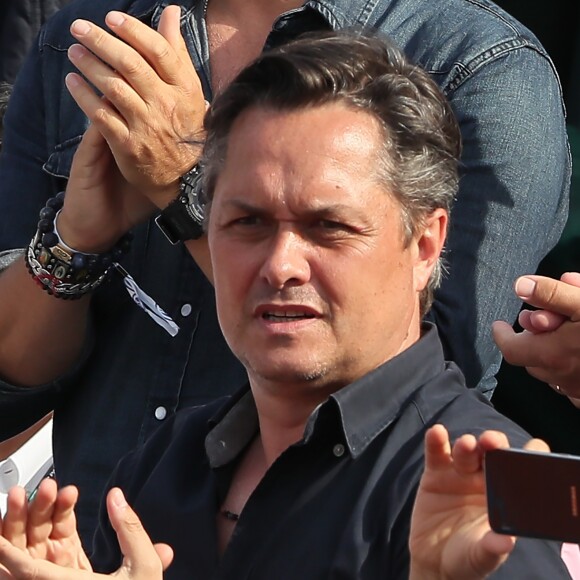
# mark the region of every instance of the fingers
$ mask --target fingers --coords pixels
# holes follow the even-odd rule
[[[477,440],[474,436],[468,434],[460,437],[453,446],[452,451],[452,457],[455,470],[459,473],[466,474],[475,473],[481,469],[482,452],[480,452]]]
[[[85,80],[81,76],[76,73],[69,73],[65,78],[65,84],[69,92],[79,107],[87,117],[94,125],[98,125],[99,129],[105,138],[110,139],[113,135],[118,135],[126,138],[128,131],[125,120],[116,107],[112,106],[111,102],[98,96]],[[128,111],[129,106],[124,109]]]
[[[148,94],[155,88],[150,85],[156,81],[158,76],[148,61],[146,55],[120,38],[116,37],[95,24],[86,20],[75,20],[71,26],[71,34],[82,44],[74,44],[69,48],[68,55],[72,63],[106,96],[117,95],[119,101],[114,104],[123,104],[119,80],[123,79],[139,94],[143,96]],[[142,23],[141,25],[149,35],[155,34],[157,42],[161,41],[166,50],[170,48],[165,40],[157,33]],[[124,20],[124,15],[118,12],[112,12],[106,17],[109,23],[116,21],[116,17]],[[124,30],[122,26],[110,26],[115,32]],[[126,33],[128,27],[124,27]]]
[[[574,286],[579,287],[580,287],[580,273],[574,272],[567,272],[561,275],[560,279],[561,281]]]
[[[550,358],[554,358],[557,354],[552,352],[555,347],[550,341],[548,343],[549,335],[537,334],[524,330],[523,332],[516,333],[509,324],[502,321],[495,321],[492,326],[492,331],[493,337],[503,356],[507,362],[513,365],[528,367],[534,365],[538,365]]]
[[[46,479],[41,482],[34,500],[29,504],[27,522],[27,541],[28,545],[42,544],[46,542],[51,535],[53,526],[52,521],[54,506],[57,496],[57,485],[55,481],[51,479]]]
[[[520,298],[531,305],[557,313],[567,317],[574,321],[580,320],[580,287],[573,284],[546,277],[538,276],[525,276],[517,279],[515,285],[515,292]],[[562,277],[567,280],[576,281],[577,277],[574,273],[569,273]]]
[[[433,470],[445,469],[451,461],[451,448],[448,433],[443,425],[437,424],[427,430],[425,437],[425,468]]]
[[[17,548],[25,549],[27,545],[27,538],[26,534],[27,528],[28,502],[24,488],[18,486],[10,489],[7,499],[7,510],[3,521],[2,532],[4,537]]]
[[[546,442],[541,439],[533,438],[524,445],[524,449],[532,451],[543,452],[550,452],[550,447]]]
[[[181,10],[179,6],[170,6],[165,9],[160,21],[160,30],[156,31],[137,19],[126,14],[114,11],[109,13],[106,18],[106,22],[112,32],[142,55],[161,79],[168,84],[181,85],[188,69],[194,70],[187,48],[181,34],[180,25]],[[129,70],[133,63],[129,61]]]
[[[492,430],[485,431],[479,436],[478,441],[479,446],[484,453],[491,450],[503,448],[507,448],[510,446],[509,441],[507,437],[503,432]]]
[[[525,331],[519,334],[514,331],[511,325],[503,321],[495,321],[492,325],[492,332],[493,338],[502,353],[503,357],[511,364],[522,365],[522,361],[524,361],[523,354],[519,345],[526,342]]]
[[[530,332],[537,333],[554,331],[562,325],[568,318],[564,316],[547,310],[522,310],[519,315],[518,320],[519,323],[522,328]]]
[[[148,95],[153,96],[158,89],[158,79],[167,84],[184,87],[191,78],[199,82],[190,58],[180,30],[180,7],[174,6],[166,10],[162,17],[160,33],[136,19],[119,11],[108,12],[105,22],[114,34],[111,34],[93,23],[83,20],[76,20],[71,27],[71,33],[90,53],[83,54],[77,49],[68,53],[75,66],[84,66],[88,78],[106,95],[107,83],[118,78],[124,78],[137,93],[147,100]],[[198,83],[192,83],[191,90],[197,88]],[[100,62],[104,63],[102,67],[98,67]]]
[[[130,571],[129,577],[137,577],[141,574],[148,579],[162,578],[162,573],[169,565],[173,558],[173,552],[168,545],[153,545],[136,514],[127,503],[121,490],[114,487],[107,496],[107,507],[111,523],[116,532],[121,550],[124,556],[122,569]]]
[[[470,474],[474,474],[482,470],[483,453],[492,449],[503,448],[509,447],[509,442],[506,435],[502,432],[489,430],[484,432],[477,438],[470,434],[464,435],[457,439],[452,450],[452,458],[454,467],[457,472],[465,475]]]
[[[181,20],[181,8],[176,5],[170,5],[165,8],[160,19],[158,31],[167,41],[174,51],[182,63],[189,63],[191,60],[180,26]],[[178,84],[181,78],[172,76],[175,72],[172,67],[165,71],[165,77],[167,81],[173,84]]]

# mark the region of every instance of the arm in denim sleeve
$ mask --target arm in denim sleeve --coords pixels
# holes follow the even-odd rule
[[[491,323],[498,319],[514,322],[521,304],[511,290],[517,276],[535,271],[539,262],[558,241],[566,220],[571,167],[560,88],[551,64],[545,56],[530,48],[518,48],[500,55],[476,69],[448,95],[460,124],[463,140],[460,189],[452,215],[446,255],[449,273],[436,295],[436,301],[430,316],[440,328],[447,355],[461,367],[467,378],[467,384],[491,395],[500,361],[500,355],[491,337]]]
[[[13,436],[19,426],[26,428],[54,406],[48,399],[61,389],[49,384],[79,362],[86,341],[88,324],[88,299],[73,302],[55,299],[38,288],[27,271],[22,256],[18,258],[0,274],[0,314],[2,338],[0,345],[0,378],[6,381],[0,388],[0,403],[3,417],[1,437]],[[14,88],[4,122],[4,136],[0,161],[0,252],[26,248],[35,230],[39,211],[64,182],[58,183],[42,169],[49,155],[45,108],[57,107],[58,103],[48,103],[44,90],[49,82],[57,88],[62,81],[59,76],[46,69],[39,43],[31,53],[23,67]],[[36,386],[33,392],[17,386]]]

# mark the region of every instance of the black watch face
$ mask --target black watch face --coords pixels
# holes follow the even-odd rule
[[[183,176],[181,180],[181,189],[182,195],[186,196],[187,200],[186,209],[194,221],[199,224],[202,224],[204,220],[204,214],[203,207],[200,200],[201,187],[202,183],[202,173],[196,168]]]

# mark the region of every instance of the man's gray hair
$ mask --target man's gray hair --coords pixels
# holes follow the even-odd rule
[[[372,115],[381,125],[384,145],[377,153],[377,179],[401,205],[405,241],[407,245],[425,220],[436,208],[445,208],[449,213],[458,187],[458,160],[461,148],[458,124],[447,101],[437,86],[425,71],[410,62],[397,47],[376,35],[342,31],[306,36],[265,53],[245,69],[214,102],[205,119],[206,139],[202,163],[204,167],[204,194],[209,212],[214,189],[225,159],[228,137],[234,122],[245,110],[256,107],[287,111],[339,102]],[[425,313],[431,305],[434,290],[440,284],[443,266],[440,258],[421,297],[421,313]]]

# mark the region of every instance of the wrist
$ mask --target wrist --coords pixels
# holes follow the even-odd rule
[[[152,198],[153,203],[157,206],[158,209],[162,211],[168,207],[172,203],[177,199],[180,194],[180,179],[178,179],[157,193]]]
[[[202,190],[202,176],[200,166],[196,165],[180,178],[178,195],[165,207],[155,219],[156,224],[166,237],[170,243],[174,245],[180,242],[198,239],[203,236],[204,212]]]
[[[109,230],[102,228],[97,232],[93,232],[87,227],[83,227],[83,224],[71,218],[64,207],[58,213],[54,222],[54,228],[62,241],[68,246],[75,249],[76,251],[91,254],[99,254],[107,252],[113,248],[117,242],[126,232]]]
[[[110,274],[115,263],[130,247],[131,234],[129,233],[119,239],[109,251],[97,253],[84,251],[73,247],[61,238],[56,223],[64,202],[64,194],[61,193],[47,201],[47,205],[41,210],[37,230],[26,252],[26,265],[35,282],[44,290],[57,298],[70,299],[78,299],[100,286]]]

